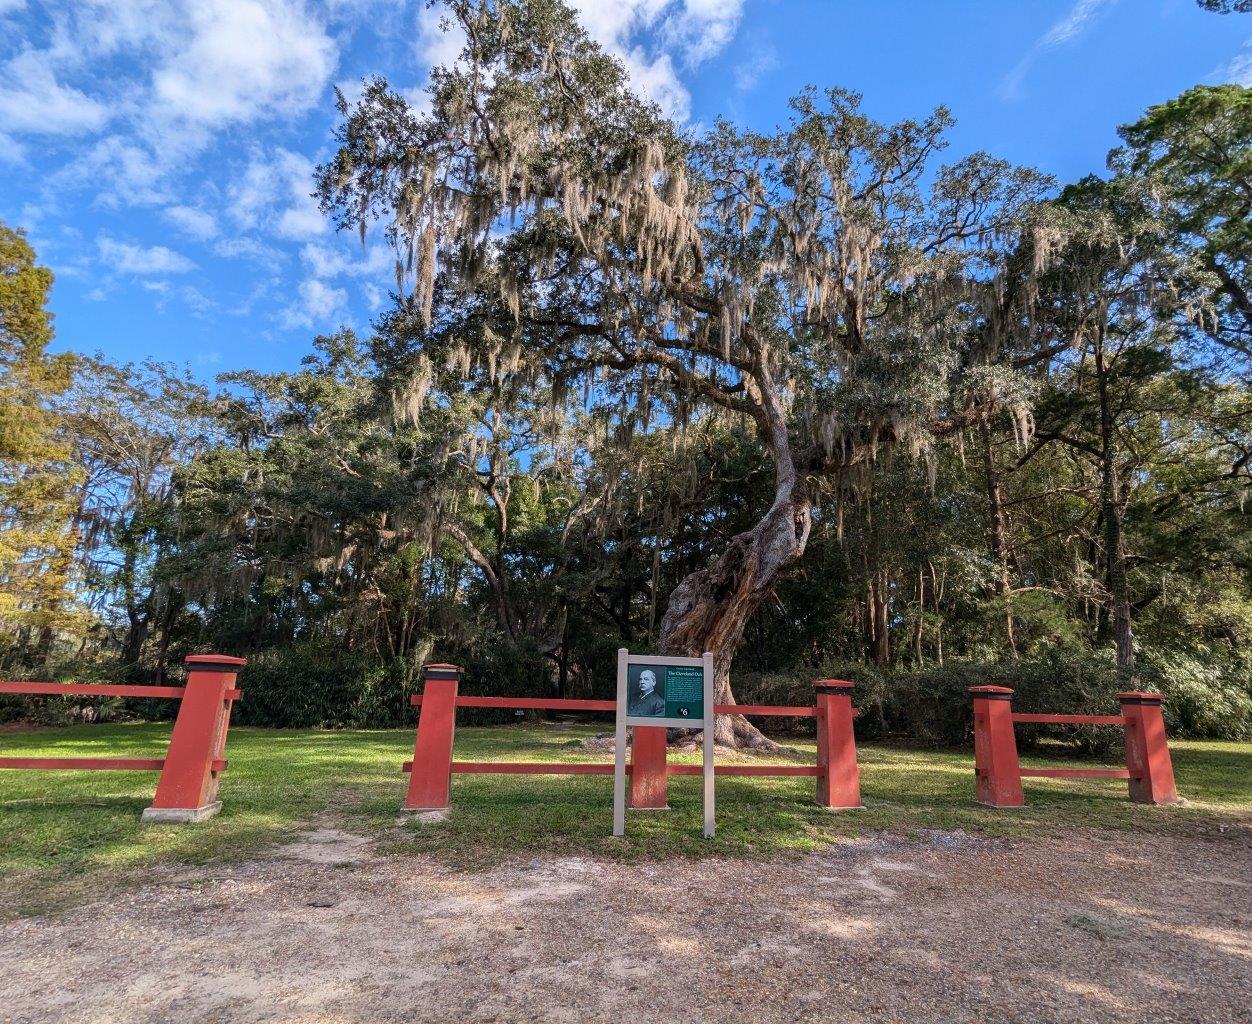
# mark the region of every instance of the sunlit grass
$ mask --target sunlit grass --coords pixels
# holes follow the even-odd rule
[[[675,856],[761,856],[819,848],[835,839],[885,830],[958,829],[989,835],[1043,835],[1080,827],[1204,831],[1248,824],[1252,808],[1252,744],[1184,741],[1172,744],[1179,789],[1189,806],[1160,809],[1130,804],[1121,780],[1026,780],[1027,807],[999,812],[973,802],[972,753],[864,745],[860,752],[865,810],[831,813],[813,805],[813,779],[719,779],[716,840],[701,840],[700,780],[695,776],[671,779],[669,812],[629,812],[625,840],[611,839],[611,777],[457,776],[452,783],[452,816],[445,822],[416,823],[400,815],[406,779],[399,766],[412,755],[412,730],[318,732],[235,728],[231,731],[221,816],[196,826],[141,826],[139,818],[155,791],[156,773],[0,771],[0,898],[6,916],[52,907],[140,881],[167,867],[244,860],[287,841],[313,820],[331,820],[350,830],[377,836],[384,851],[439,854],[452,867],[490,863],[520,854],[596,855],[630,859]],[[162,756],[168,736],[167,725],[128,723],[0,734],[0,753],[9,756]],[[583,750],[578,740],[608,726],[458,728],[455,753],[458,760],[609,761]],[[794,739],[784,753],[763,760],[812,764],[817,759],[813,740]],[[1056,750],[1023,755],[1023,763],[1049,763]],[[698,762],[698,754],[678,754],[675,761]]]

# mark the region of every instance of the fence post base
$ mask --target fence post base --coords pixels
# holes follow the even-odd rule
[[[414,754],[404,809],[408,811],[447,811],[449,804],[450,781],[460,670],[458,666],[440,663],[424,665],[423,670],[423,695],[416,733]]]
[[[218,800],[198,808],[160,808],[153,806],[146,808],[141,815],[141,822],[152,824],[180,824],[200,822],[213,817],[219,813],[222,808],[222,801]]]
[[[630,792],[629,806],[634,809],[659,810],[668,810],[667,761],[667,731],[666,727],[646,726],[633,726],[632,731]]]
[[[235,689],[237,670],[246,664],[245,659],[213,654],[189,655],[185,660],[188,667],[186,683],[152,805],[143,812],[141,821],[149,823],[189,823],[202,821],[218,813],[222,805],[217,796],[232,705],[237,693]]]
[[[1016,807],[1025,806],[1011,708],[1012,689],[998,686],[970,687],[973,701],[977,802],[994,807]]]
[[[816,803],[830,810],[862,809],[851,697],[853,684],[848,680],[816,680],[818,768]]]
[[[1181,802],[1176,789],[1171,757],[1168,749],[1162,712],[1163,697],[1157,693],[1133,691],[1117,693],[1125,723],[1125,756],[1130,777],[1128,783],[1130,801],[1149,804],[1171,804]]]

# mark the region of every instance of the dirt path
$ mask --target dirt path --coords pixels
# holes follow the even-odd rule
[[[1039,842],[979,840],[961,833],[935,833],[920,841],[883,836],[833,847],[823,854],[767,863],[677,861],[630,866],[582,859],[542,860],[476,874],[448,872],[431,859],[376,858],[362,839],[321,829],[279,858],[226,869],[188,872],[56,919],[26,919],[0,927],[0,1020],[19,1022],[297,1022],[460,1021],[645,1022],[746,1021],[1005,1022],[1202,1021],[1208,1024],[1252,1020],[1252,847],[1246,832],[1207,841],[1094,832]]]

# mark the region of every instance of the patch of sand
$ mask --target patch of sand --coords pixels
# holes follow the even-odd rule
[[[683,860],[637,865],[578,858],[539,858],[476,874],[451,871],[434,858],[379,857],[365,838],[321,824],[266,861],[170,874],[150,885],[60,916],[0,924],[0,1022],[98,1024],[180,1022],[330,1024],[377,1022],[823,1022],[1113,1022],[1147,1020],[1225,1024],[1246,1020],[1252,997],[1252,891],[1229,880],[1248,876],[1252,861],[1247,833],[1208,839],[1083,832],[1029,843],[940,833],[909,840],[887,834],[838,844],[818,854],[761,862]]]

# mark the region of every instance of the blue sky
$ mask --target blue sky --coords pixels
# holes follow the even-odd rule
[[[350,91],[364,74],[381,73],[417,97],[430,63],[448,52],[450,44],[421,0],[0,0],[0,220],[26,228],[42,259],[57,273],[53,302],[60,348],[102,352],[119,361],[153,357],[187,363],[201,378],[240,368],[295,368],[314,335],[347,324],[365,332],[393,284],[392,259],[378,238],[363,253],[356,237],[336,236],[308,197],[313,166],[331,153],[334,85]],[[763,129],[785,117],[785,99],[809,82],[861,90],[869,112],[882,120],[918,116],[943,103],[957,116],[951,155],[982,149],[1068,180],[1101,169],[1118,125],[1197,82],[1252,81],[1252,16],[1206,14],[1191,0],[575,0],[591,33],[626,62],[637,85],[681,119],[699,125],[719,115]]]

